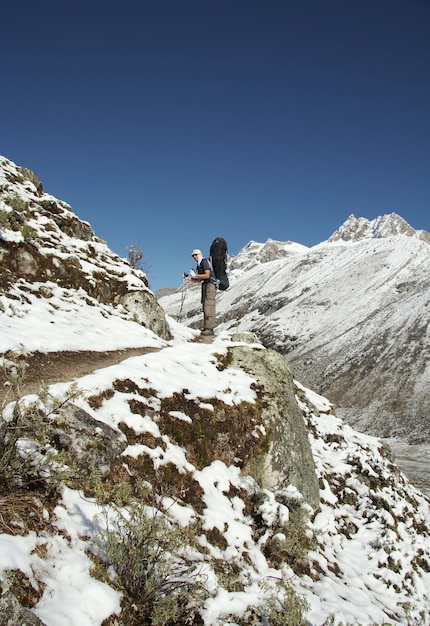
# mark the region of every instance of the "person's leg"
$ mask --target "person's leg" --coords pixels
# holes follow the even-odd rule
[[[203,306],[204,320],[204,329],[213,331],[215,325],[216,311],[216,285],[212,283],[206,283],[205,286],[205,290]]]
[[[201,299],[203,315],[203,330],[206,328],[205,323],[206,318],[205,311],[206,290],[207,285],[206,284],[206,283],[201,282]]]

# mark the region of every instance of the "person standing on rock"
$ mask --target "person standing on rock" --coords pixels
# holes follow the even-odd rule
[[[201,300],[203,308],[203,326],[202,335],[214,335],[214,331],[216,311],[216,297],[217,281],[211,264],[208,258],[204,258],[200,249],[194,249],[191,254],[197,265],[195,275],[190,277],[191,282],[201,282]]]

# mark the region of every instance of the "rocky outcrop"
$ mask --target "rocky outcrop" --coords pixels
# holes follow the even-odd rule
[[[240,465],[245,473],[251,475],[262,488],[281,489],[293,485],[314,510],[319,505],[319,488],[311,449],[302,413],[297,403],[295,385],[289,366],[283,357],[274,351],[264,349],[253,334],[239,334],[232,337],[233,341],[239,343],[229,348],[226,364],[230,368],[241,369],[256,380],[257,398],[255,405],[240,404],[236,406],[228,406],[221,402],[214,402],[213,410],[203,417],[201,410],[193,423],[183,422],[180,436],[170,420],[164,420],[165,411],[178,410],[180,402],[184,402],[184,411],[190,411],[186,399],[179,396],[164,399],[159,412],[145,409],[167,434],[178,441],[180,437],[187,456],[196,457],[194,428],[198,429],[198,436],[212,442],[208,455],[200,456],[208,465],[212,460],[223,459],[226,464],[234,463]],[[103,478],[109,475],[114,464],[127,446],[127,439],[121,431],[115,430],[94,418],[81,408],[68,402],[58,413],[49,428],[50,443],[58,450],[66,454],[67,463],[81,474],[85,475],[95,467]],[[130,400],[133,411],[140,412],[139,389],[130,381],[117,381],[112,390],[105,392],[106,397],[117,393],[136,393],[135,399]],[[91,399],[97,406],[103,399]]]
[[[258,478],[263,487],[278,488],[292,484],[302,493],[305,499],[315,509],[319,501],[319,488],[312,453],[303,419],[303,415],[298,406],[295,396],[295,387],[291,370],[286,360],[278,353],[272,350],[258,350],[244,345],[232,348],[232,365],[241,368],[257,380],[261,388],[260,393],[261,410],[260,417],[269,436],[269,449],[250,465],[250,472],[255,474],[255,468],[259,468],[258,473],[253,477]],[[249,341],[252,335],[233,335],[233,339]]]
[[[107,425],[95,419],[82,409],[72,404],[68,404],[61,409],[50,427],[49,432],[51,443],[57,450],[65,453],[68,464],[83,475],[87,474],[92,468],[96,468],[102,478],[110,474],[113,462],[120,456],[126,446],[125,437]]]
[[[351,214],[338,230],[335,231],[328,240],[328,242],[345,241],[359,241],[363,239],[394,237],[392,236],[403,235],[410,237],[414,237],[430,243],[430,233],[422,230],[416,230],[400,216],[392,212],[391,214],[380,216],[372,221],[362,217],[358,218]]]
[[[163,339],[169,340],[171,337],[170,330],[165,317],[164,311],[154,298],[153,294],[147,291],[131,291],[119,297],[119,303],[132,314],[135,321],[150,329]]]
[[[96,237],[89,223],[81,220],[73,213],[69,205],[43,192],[43,188],[37,176],[28,169],[19,167],[0,156],[0,286],[4,292],[9,292],[19,280],[31,283],[55,283],[64,289],[83,290],[92,298],[103,304],[116,306],[120,304],[132,313],[136,321],[165,339],[171,338],[164,312],[149,288],[145,274],[112,252],[104,242]]]
[[[29,609],[22,605],[20,603],[17,598],[11,590],[10,591],[7,584],[3,581],[0,587],[0,626],[44,626],[43,622]]]

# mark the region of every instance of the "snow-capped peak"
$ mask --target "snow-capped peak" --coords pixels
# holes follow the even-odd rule
[[[279,259],[287,257],[291,255],[305,252],[309,249],[302,244],[296,243],[290,241],[284,242],[279,241],[268,238],[265,243],[259,243],[251,240],[231,261],[230,266],[230,270],[248,270],[255,266]]]
[[[416,230],[405,221],[402,217],[395,213],[383,215],[371,220],[362,217],[356,218],[352,213],[348,218],[331,236],[327,241],[329,242],[344,241],[358,241],[363,239],[380,238],[386,238],[401,235],[418,238],[430,243],[430,233],[422,230]]]

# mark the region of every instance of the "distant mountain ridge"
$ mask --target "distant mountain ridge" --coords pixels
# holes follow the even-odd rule
[[[281,242],[269,238],[264,244],[258,243],[254,241],[249,242],[239,253],[237,256],[231,258],[230,263],[230,271],[239,270],[246,270],[250,269],[256,265],[270,262],[279,259],[285,258],[293,254],[297,254],[309,250],[306,246],[292,242]]]
[[[429,355],[430,233],[413,229],[403,218],[394,213],[371,220],[351,216],[328,240],[310,248],[289,242],[285,243],[269,239],[263,244],[250,241],[231,261],[230,289],[217,297],[218,330],[253,331],[267,347],[274,348],[286,356],[292,366],[296,377],[336,403],[338,414],[359,430],[381,437],[398,436],[415,443],[430,441],[430,376]],[[160,304],[173,316],[180,314],[190,325],[198,327],[201,317],[198,291],[193,288],[160,299]]]
[[[328,240],[330,242],[341,241],[358,241],[367,238],[385,238],[399,235],[403,235],[417,238],[430,243],[430,233],[423,230],[416,230],[411,226],[400,216],[395,213],[381,216],[373,220],[369,220],[365,218],[356,218],[352,213],[344,223]]]

